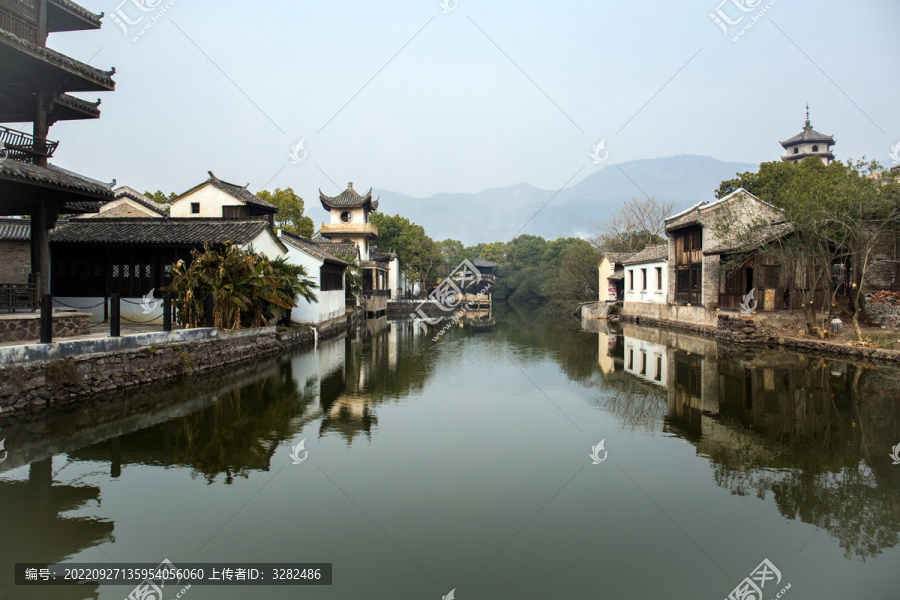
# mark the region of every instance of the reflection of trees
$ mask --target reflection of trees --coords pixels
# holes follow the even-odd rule
[[[244,374],[242,380],[216,394],[214,403],[194,412],[73,452],[72,457],[81,460],[110,460],[115,476],[123,465],[135,463],[167,466],[174,464],[188,466],[211,483],[222,473],[227,484],[237,477],[247,477],[251,470],[268,470],[273,453],[281,442],[292,437],[298,428],[292,419],[305,413],[312,398],[309,389],[300,390],[289,357],[258,362],[255,366],[256,372],[251,378]]]
[[[786,352],[739,350],[721,344],[699,352],[700,345],[683,334],[663,340],[656,330],[630,326],[630,335],[667,346],[668,378],[665,391],[659,391],[644,380],[624,371],[619,344],[602,344],[611,355],[604,373],[597,369],[592,383],[605,391],[598,404],[618,417],[626,426],[674,433],[696,445],[698,455],[710,458],[716,484],[738,496],[770,497],[785,518],[811,524],[828,532],[844,550],[846,558],[870,558],[900,544],[900,468],[892,466],[887,454],[892,445],[900,442],[900,369],[877,369]]]
[[[573,381],[587,383],[593,381],[596,375],[597,355],[597,338],[595,333],[582,331],[580,322],[573,318],[561,315],[548,316],[543,310],[495,302],[492,309],[494,318],[504,326],[494,329],[495,335],[510,344],[509,349],[517,362],[523,366],[550,358],[558,364],[563,372]]]
[[[767,393],[754,389],[750,406],[732,388],[730,394],[722,393],[721,414],[716,421],[731,438],[728,443],[714,444],[700,442],[713,462],[715,483],[737,495],[754,495],[763,500],[770,492],[781,515],[822,528],[838,541],[848,559],[856,556],[864,560],[900,543],[900,488],[896,481],[879,483],[880,459],[870,455],[871,444],[866,438],[889,439],[874,426],[866,427],[858,406],[876,403],[882,410],[888,396],[882,395],[876,400],[863,393],[866,377],[885,378],[884,371],[866,372],[865,367],[806,358],[792,367],[772,367],[773,361],[790,362],[782,356],[748,370],[743,378],[751,385],[768,380],[775,383]],[[733,373],[749,367],[720,358],[720,372]],[[894,392],[893,404],[900,405],[900,397]],[[889,429],[888,419],[881,419],[881,425]],[[722,376],[722,385],[727,386],[730,378]],[[783,395],[780,402],[773,402],[780,391]],[[760,405],[768,408],[761,412]]]

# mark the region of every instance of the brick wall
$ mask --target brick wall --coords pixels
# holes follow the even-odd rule
[[[0,241],[0,283],[28,283],[28,276],[31,271],[31,260],[30,243],[27,241]]]

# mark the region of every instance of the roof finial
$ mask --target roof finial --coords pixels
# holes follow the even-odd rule
[[[809,115],[809,105],[807,102],[806,109],[806,117],[805,126],[807,127],[811,127]]]
[[[353,184],[352,182],[348,182],[348,189],[353,189]]]

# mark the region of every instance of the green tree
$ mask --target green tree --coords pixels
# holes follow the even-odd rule
[[[305,204],[303,199],[294,192],[291,187],[283,189],[277,187],[274,193],[263,189],[255,195],[268,202],[277,208],[278,212],[275,216],[276,231],[283,231],[308,238],[312,237],[314,230],[314,224],[311,218],[304,214]]]
[[[597,266],[602,256],[591,244],[583,240],[576,240],[572,243],[559,245],[564,249],[562,254],[546,263],[550,265],[556,265],[553,271],[556,275],[544,282],[542,292],[555,309],[570,311],[582,303],[596,301],[599,296],[599,284]]]
[[[165,204],[170,200],[177,197],[177,193],[170,193],[168,196],[160,190],[158,190],[152,194],[149,190],[144,192],[144,196],[158,203]]]

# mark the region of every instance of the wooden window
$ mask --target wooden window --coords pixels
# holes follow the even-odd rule
[[[192,202],[191,205],[191,214],[199,214],[200,212],[200,203],[198,202]]]
[[[320,269],[320,291],[330,291],[343,290],[343,268],[335,265],[325,263]]]
[[[634,271],[632,270],[628,270],[629,290],[632,291],[634,290]]]
[[[223,218],[228,219],[233,219],[244,218],[249,216],[249,212],[245,206],[223,206]]]
[[[663,288],[663,281],[662,279],[663,275],[663,271],[662,267],[656,267],[657,285],[657,291],[661,291]]]
[[[645,291],[647,290],[647,269],[642,267],[641,272],[641,276],[642,290]]]

